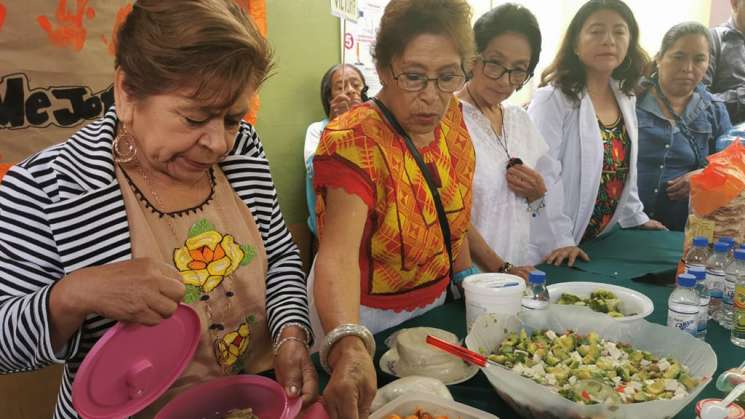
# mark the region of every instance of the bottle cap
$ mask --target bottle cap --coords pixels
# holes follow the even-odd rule
[[[706,268],[703,266],[694,266],[689,268],[687,273],[694,276],[698,282],[706,279]]]
[[[544,284],[546,281],[546,273],[542,271],[538,270],[533,270],[535,271],[530,272],[528,278],[528,282],[532,284]]]
[[[727,252],[729,249],[729,244],[725,242],[720,241],[714,244],[714,251],[717,252]]]
[[[702,236],[698,236],[693,239],[693,246],[696,247],[703,247],[708,246],[708,239]]]
[[[745,260],[745,249],[739,249],[735,251],[735,259],[737,260],[741,260],[741,261]]]
[[[718,239],[718,241],[719,241],[727,243],[730,245],[733,245],[734,243],[734,239],[731,237],[727,236],[723,236]]]
[[[690,274],[682,274],[678,276],[678,278],[677,282],[679,286],[686,288],[690,288],[695,286],[696,282],[696,277]]]

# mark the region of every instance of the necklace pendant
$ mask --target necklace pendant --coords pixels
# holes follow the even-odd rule
[[[510,157],[507,164],[507,169],[509,169],[514,166],[518,165],[522,165],[524,164],[522,160],[520,158],[514,157]]]

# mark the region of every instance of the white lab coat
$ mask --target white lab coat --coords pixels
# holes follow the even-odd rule
[[[546,250],[580,242],[591,219],[599,188],[602,170],[603,146],[595,110],[586,90],[581,93],[579,106],[559,90],[552,86],[546,86],[537,90],[527,111],[550,148],[550,152],[560,167],[544,171],[537,168],[546,179],[547,185],[551,185],[546,199],[561,202],[561,204],[548,206],[546,211],[538,217],[531,230],[531,241],[533,245]],[[631,145],[629,174],[617,208],[609,224],[601,234],[607,233],[617,222],[623,228],[636,227],[650,220],[643,211],[643,206],[638,196],[637,181],[638,128],[634,96],[628,96],[620,90],[618,82],[613,80],[611,86],[622,114]]]

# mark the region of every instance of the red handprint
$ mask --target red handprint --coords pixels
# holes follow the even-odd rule
[[[118,9],[112,31],[111,39],[109,41],[104,34],[101,36],[102,40],[107,47],[110,55],[115,55],[116,49],[116,38],[120,27],[124,22],[129,13],[132,11],[133,5],[128,3]]]
[[[0,30],[2,30],[6,14],[6,7],[2,4],[0,4]]]
[[[95,18],[95,10],[92,8],[87,8],[88,0],[76,0],[76,13],[70,13],[67,9],[67,0],[59,0],[55,14],[55,18],[58,28],[53,28],[52,24],[47,16],[37,16],[37,21],[39,25],[47,34],[49,39],[52,44],[61,48],[69,47],[75,51],[80,51],[83,47],[85,43],[87,31],[83,25],[83,15],[85,14],[89,20]]]

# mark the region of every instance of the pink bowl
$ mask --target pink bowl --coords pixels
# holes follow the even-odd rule
[[[238,375],[213,380],[193,387],[180,394],[173,399],[156,415],[156,419],[180,419],[184,418],[207,419],[215,419],[232,409],[239,409],[252,408],[254,414],[263,419],[295,419],[302,406],[302,398],[289,400],[284,390],[277,382],[265,377],[254,375]]]

